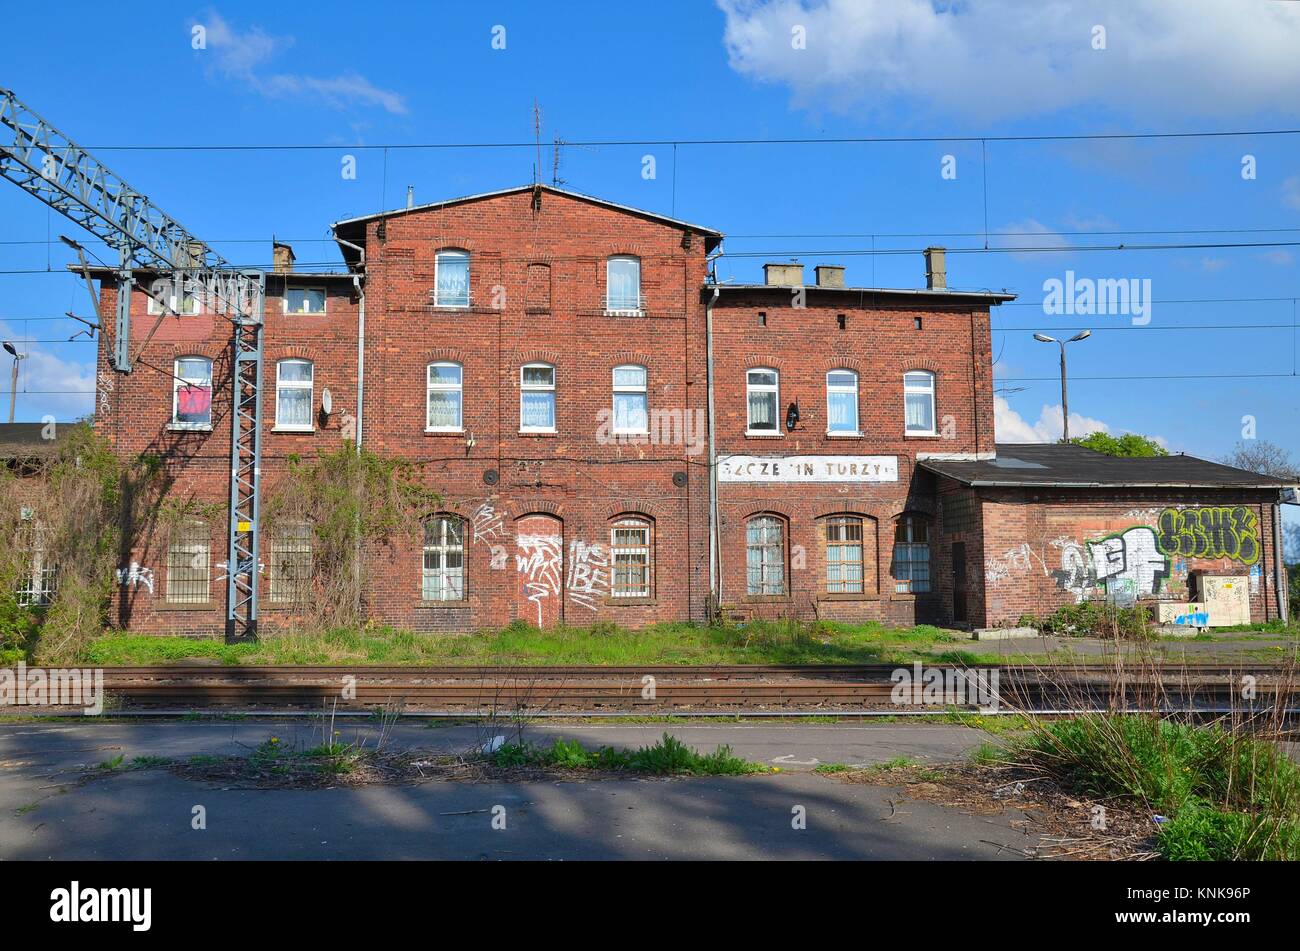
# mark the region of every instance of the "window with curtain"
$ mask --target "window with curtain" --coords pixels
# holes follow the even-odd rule
[[[831,434],[858,434],[858,375],[853,370],[832,370],[827,375],[827,431]]]
[[[459,250],[444,250],[437,253],[435,257],[435,289],[434,302],[436,306],[449,307],[468,307],[470,302],[470,261],[468,252]]]
[[[749,432],[762,433],[779,433],[778,416],[779,392],[778,373],[775,369],[758,368],[747,371],[747,428]]]
[[[183,357],[175,360],[173,372],[173,428],[207,429],[211,427],[212,391],[212,361],[201,357]]]
[[[930,591],[930,563],[929,522],[922,517],[906,514],[897,519],[893,562],[896,593],[922,593]]]
[[[556,427],[556,385],[555,368],[548,364],[529,364],[521,367],[520,410],[520,428],[522,432],[554,432]]]
[[[277,363],[276,428],[304,431],[309,431],[313,428],[312,423],[314,368],[310,361],[299,359],[282,360]]]
[[[648,415],[647,372],[644,366],[626,365],[613,368],[613,428],[615,433],[648,433]]]
[[[640,282],[641,272],[640,260],[632,256],[618,256],[607,259],[607,293],[606,310],[613,312],[639,312],[642,307]]]
[[[748,520],[746,531],[747,553],[747,593],[752,596],[771,595],[781,595],[785,593],[785,558],[784,525],[782,519],[772,516],[761,516]]]
[[[210,532],[206,523],[195,521],[181,524],[173,530],[168,550],[165,596],[167,602],[177,604],[207,604],[210,599]]]
[[[454,516],[439,516],[424,522],[424,535],[422,583],[422,599],[428,601],[464,600],[464,521]]]
[[[927,371],[912,371],[904,374],[905,408],[905,431],[909,434],[935,434],[935,375]]]
[[[302,603],[308,599],[311,589],[313,532],[311,526],[306,524],[284,525],[273,533],[270,543],[270,601],[277,603]]]
[[[828,519],[826,523],[826,583],[828,593],[862,593],[864,589],[863,554],[863,520],[858,517],[843,516]]]
[[[611,551],[612,573],[611,595],[616,598],[649,597],[651,592],[651,570],[652,530],[649,522],[639,519],[622,519],[611,528]]]
[[[456,432],[462,430],[463,367],[457,362],[437,362],[427,366],[427,408],[426,431]]]

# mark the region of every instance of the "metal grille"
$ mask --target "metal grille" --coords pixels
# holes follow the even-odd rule
[[[650,526],[643,522],[630,520],[617,523],[611,530],[613,574],[611,593],[612,597],[650,597]]]
[[[750,520],[747,527],[747,590],[749,595],[781,595],[785,593],[785,561],[783,523],[777,517],[763,516]]]
[[[901,593],[924,593],[930,591],[930,548],[928,543],[929,527],[925,520],[912,516],[904,516],[898,519],[894,550],[894,563],[895,591]]]
[[[174,532],[168,551],[166,590],[166,599],[169,603],[204,604],[210,602],[210,533],[205,523],[188,523],[177,528]]]
[[[48,532],[42,525],[28,521],[19,528],[18,543],[22,556],[15,595],[18,604],[27,607],[47,606],[52,602],[56,583],[56,567],[47,552]]]
[[[831,519],[827,523],[826,569],[827,573],[827,592],[832,593],[863,593],[863,527],[861,518],[840,517]]]
[[[276,603],[300,603],[307,600],[311,590],[313,547],[312,549],[313,532],[311,526],[303,524],[287,526],[277,532],[271,543],[270,600]]]

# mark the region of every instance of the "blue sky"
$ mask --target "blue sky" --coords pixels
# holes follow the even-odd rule
[[[536,159],[532,149],[360,150],[349,145],[530,141],[534,98],[542,107],[544,179],[551,179],[551,139],[598,140],[1056,135],[1161,131],[1233,131],[1300,127],[1300,4],[1261,0],[1148,0],[933,3],[922,0],[763,3],[759,2],[636,4],[252,4],[134,4],[129,19],[103,3],[63,11],[84,25],[54,32],[47,14],[29,4],[9,10],[0,40],[0,83],[52,120],[233,262],[269,265],[271,234],[293,241],[301,262],[337,263],[326,229],[332,220],[403,204],[408,183],[422,202],[528,182]],[[756,281],[764,259],[845,263],[851,284],[914,287],[925,280],[920,254],[862,254],[927,246],[994,247],[1072,246],[1070,252],[953,253],[947,267],[952,287],[1011,289],[1022,299],[994,316],[1001,439],[1048,439],[1060,432],[1056,347],[1033,342],[1030,331],[1090,327],[1094,336],[1070,347],[1072,429],[1154,434],[1175,450],[1213,458],[1231,448],[1249,415],[1259,435],[1299,454],[1296,310],[1298,246],[1086,252],[1079,245],[1300,242],[1300,135],[1151,140],[567,147],[559,174],[571,188],[727,231],[719,277]],[[58,272],[0,275],[0,335],[28,341],[18,419],[74,418],[88,409],[94,384],[90,344],[61,341],[81,328],[61,314],[89,312],[83,287],[61,271],[69,256],[56,238],[78,229],[14,187],[0,186],[0,269]],[[1089,278],[1149,280],[1153,302],[1147,325],[1123,315],[1057,316],[1043,313],[1044,280]],[[313,151],[117,151],[112,145],[329,145]],[[341,178],[345,154],[357,157],[357,179]],[[644,155],[655,156],[656,178],[642,177]],[[193,49],[193,26],[206,30],[206,49]],[[1245,155],[1254,156],[1255,178],[1241,176]],[[495,26],[504,27],[505,49],[492,48]],[[955,159],[956,178],[940,174],[947,155]]]

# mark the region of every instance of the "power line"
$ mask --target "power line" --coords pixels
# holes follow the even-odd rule
[[[1300,134],[1300,129],[1261,129],[1257,130],[1050,134],[820,137],[770,137],[564,140],[569,147],[678,146],[842,145],[866,144],[983,143],[1200,139],[1286,136]],[[536,149],[536,140],[528,141],[356,144],[287,143],[283,144],[120,145],[86,145],[87,151],[227,152],[250,151],[349,151],[495,149]]]

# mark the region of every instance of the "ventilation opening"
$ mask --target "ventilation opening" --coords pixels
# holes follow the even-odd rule
[[[767,316],[766,312],[758,312],[758,326],[767,326]]]
[[[923,329],[922,317],[915,317],[914,320],[914,325],[915,329],[919,330]]]
[[[837,317],[837,325],[840,330],[846,330],[846,315],[840,313]]]

